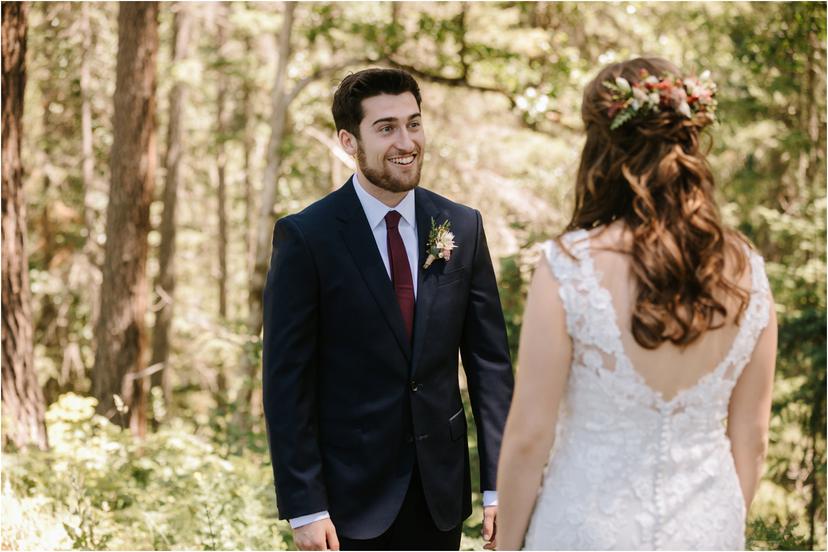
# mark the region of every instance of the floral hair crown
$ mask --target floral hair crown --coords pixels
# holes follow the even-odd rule
[[[710,79],[710,71],[705,71],[697,78],[679,79],[668,74],[663,77],[652,76],[644,69],[640,69],[640,81],[631,84],[624,78],[618,77],[613,81],[607,80],[603,84],[611,93],[612,103],[608,110],[608,115],[611,120],[610,129],[615,130],[639,114],[661,111],[667,109],[672,109],[687,118],[692,118],[694,114],[703,113],[711,123],[715,120],[715,112],[717,103],[715,99],[716,85]]]

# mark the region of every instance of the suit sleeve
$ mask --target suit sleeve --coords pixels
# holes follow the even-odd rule
[[[293,518],[329,509],[322,473],[322,464],[318,441],[316,379],[317,368],[318,292],[318,275],[311,252],[301,230],[292,216],[278,221],[274,231],[272,256],[263,297],[263,403],[280,519]]]
[[[496,490],[496,475],[503,430],[510,405],[514,384],[514,379],[507,340],[506,329],[495,276],[479,211],[475,211],[477,229],[468,306],[466,311],[461,344],[461,355],[467,379],[472,409],[477,429],[480,466],[481,490]]]

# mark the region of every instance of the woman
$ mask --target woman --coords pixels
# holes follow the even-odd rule
[[[501,549],[683,549],[743,549],[745,516],[757,487],[766,448],[776,350],[776,319],[762,259],[738,233],[724,226],[714,202],[713,179],[699,142],[701,130],[715,119],[715,85],[710,81],[682,77],[677,67],[659,58],[639,58],[605,67],[585,89],[582,110],[587,136],[577,177],[574,214],[565,234],[546,244],[529,292],[521,337],[517,385],[504,436],[499,469],[500,514],[497,541]]]

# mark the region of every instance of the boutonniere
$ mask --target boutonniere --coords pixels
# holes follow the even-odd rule
[[[450,221],[444,221],[441,225],[437,226],[433,217],[431,220],[431,228],[426,248],[427,257],[422,269],[428,269],[433,262],[438,259],[442,259],[447,262],[450,260],[451,253],[457,245],[454,241],[454,234],[450,231],[451,227]]]

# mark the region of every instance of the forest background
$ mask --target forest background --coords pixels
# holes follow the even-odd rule
[[[574,174],[584,137],[578,111],[583,85],[605,64],[640,54],[659,54],[691,72],[710,70],[719,87],[719,123],[711,128],[711,159],[724,218],[751,238],[766,259],[780,323],[780,345],[767,468],[749,518],[748,543],[752,549],[824,549],[826,545],[825,475],[826,327],[826,3],[522,3],[3,3],[3,364],[2,549],[279,549],[293,546],[288,523],[278,520],[261,410],[261,294],[274,222],[338,188],[351,173],[350,161],[337,146],[329,108],[336,84],[348,72],[375,65],[406,68],[421,82],[427,143],[422,185],[483,212],[515,360],[525,291],[538,255],[537,243],[562,231],[572,208]],[[481,502],[474,476],[476,510],[464,527],[463,549],[480,549]]]

